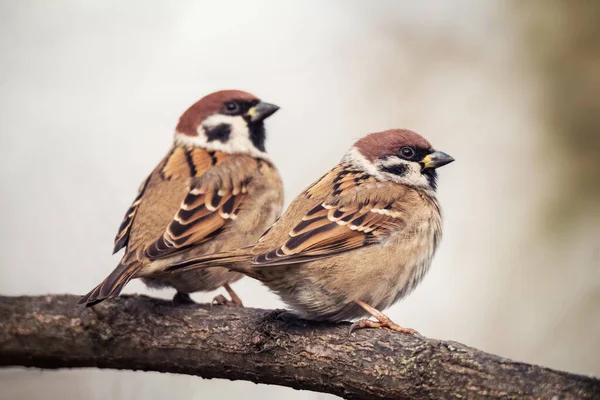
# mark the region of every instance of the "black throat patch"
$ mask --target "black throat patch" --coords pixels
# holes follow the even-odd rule
[[[264,125],[262,121],[258,122],[252,123],[249,124],[249,130],[250,138],[255,148],[263,152],[266,152],[265,143],[266,137],[266,133]]]
[[[425,175],[428,181],[430,187],[435,191],[437,188],[437,172],[433,169],[423,169],[422,174]]]

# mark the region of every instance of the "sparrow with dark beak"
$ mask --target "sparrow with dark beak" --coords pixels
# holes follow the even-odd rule
[[[278,172],[266,154],[264,120],[278,110],[277,106],[263,102],[249,93],[229,90],[210,94],[191,106],[181,117],[176,129],[173,147],[140,187],[137,197],[127,212],[115,240],[114,253],[125,247],[125,253],[116,269],[100,284],[80,300],[79,304],[93,305],[107,298],[118,295],[130,279],[140,278],[150,287],[174,287],[178,292],[173,300],[180,302],[190,302],[189,293],[200,291],[211,291],[223,286],[229,293],[234,304],[241,305],[241,301],[229,285],[244,275],[222,268],[188,271],[161,275],[165,260],[174,260],[238,248],[253,243],[280,215],[283,203],[283,186]],[[219,302],[229,302],[222,296],[217,296]]]
[[[442,215],[436,196],[436,169],[453,161],[449,155],[433,149],[429,142],[416,133],[406,130],[389,130],[371,134],[357,141],[339,163],[295,199],[281,218],[271,226],[253,246],[226,253],[184,259],[166,269],[170,273],[201,270],[209,266],[220,265],[262,281],[298,314],[305,319],[337,322],[372,315],[376,320],[363,319],[354,324],[352,328],[383,327],[412,334],[416,331],[397,325],[381,312],[412,291],[422,279],[429,268],[442,234]]]

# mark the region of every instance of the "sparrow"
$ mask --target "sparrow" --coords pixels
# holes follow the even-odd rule
[[[386,327],[399,332],[416,334],[415,330],[398,325],[381,312],[411,292],[420,282],[428,270],[442,235],[442,214],[436,195],[437,168],[454,161],[453,157],[434,149],[426,139],[411,130],[394,129],[367,135],[356,142],[337,165],[309,187],[293,201],[283,215],[251,246],[218,254],[187,258],[166,268],[167,272],[195,271],[218,265],[259,280],[275,293],[303,319],[337,322],[371,316],[377,320],[361,319],[352,325],[350,329]]]
[[[172,287],[178,290],[173,302],[180,303],[193,302],[188,294],[198,291],[211,291],[223,286],[230,295],[232,304],[241,306],[242,302],[229,285],[244,275],[221,268],[189,271],[160,275],[167,258],[169,263],[184,258],[234,249],[254,243],[264,230],[272,224],[281,213],[283,205],[283,185],[278,172],[266,153],[264,120],[277,111],[280,107],[261,101],[252,94],[235,90],[226,90],[210,94],[195,103],[182,114],[176,128],[172,147],[140,187],[137,196],[125,215],[114,242],[114,254],[125,247],[124,254],[119,264],[105,280],[80,299],[79,304],[90,306],[117,295],[131,279],[141,278],[146,285],[153,288]],[[230,303],[224,296],[217,296],[214,300],[220,303]]]

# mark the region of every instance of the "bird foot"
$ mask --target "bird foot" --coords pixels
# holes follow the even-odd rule
[[[398,332],[406,334],[413,336],[421,336],[416,330],[409,328],[405,328],[395,323],[387,317],[385,319],[376,321],[371,320],[367,319],[360,320],[352,324],[349,331],[350,335],[353,331],[360,329],[367,328],[387,328],[392,330]]]
[[[414,336],[421,336],[416,330],[409,328],[405,328],[395,323],[387,316],[373,307],[361,300],[356,300],[355,303],[357,304],[374,317],[377,321],[366,319],[360,320],[352,324],[349,331],[350,335],[354,330],[366,328],[387,328],[394,331]]]
[[[191,297],[188,293],[177,292],[174,296],[172,300],[173,304],[177,306],[183,305],[187,305],[196,304],[196,303]]]
[[[211,305],[219,305],[226,306],[239,307],[243,307],[243,304],[239,298],[232,298],[232,300],[227,299],[224,295],[219,294],[213,298]]]

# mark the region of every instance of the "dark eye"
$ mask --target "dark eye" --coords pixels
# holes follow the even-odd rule
[[[227,113],[232,114],[236,113],[240,111],[240,106],[237,102],[233,101],[232,101],[225,104],[225,111],[226,109]]]
[[[405,158],[409,159],[413,158],[415,154],[415,150],[413,148],[409,147],[403,147],[401,150],[401,155]]]

